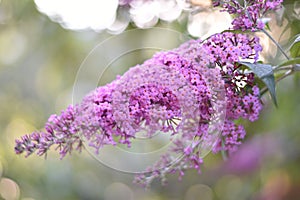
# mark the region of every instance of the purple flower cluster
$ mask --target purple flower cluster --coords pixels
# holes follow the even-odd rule
[[[283,0],[245,0],[243,5],[240,4],[239,1],[235,0],[214,0],[213,5],[216,7],[222,7],[224,12],[225,11],[229,13],[229,14],[233,14],[235,15],[234,19],[232,23],[233,27],[233,29],[237,30],[241,29],[242,31],[249,30],[256,31],[254,30],[260,29],[260,30],[264,28],[265,26],[264,22],[262,20],[263,16],[269,11],[279,9]]]
[[[146,186],[155,178],[161,178],[162,182],[166,181],[165,174],[178,172],[180,179],[186,169],[196,169],[200,173],[200,166],[203,162],[202,158],[208,145],[213,147],[213,152],[226,151],[230,154],[236,151],[246,133],[243,126],[236,123],[236,119],[243,118],[252,121],[257,119],[262,106],[259,96],[259,88],[254,84],[254,73],[245,73],[241,65],[237,63],[245,59],[256,61],[258,58],[258,53],[262,50],[257,37],[251,37],[242,34],[224,33],[214,35],[206,41],[193,40],[186,43],[172,52],[159,53],[146,63],[162,64],[172,66],[180,66],[181,73],[191,85],[195,86],[199,101],[199,116],[200,114],[198,129],[196,136],[188,146],[181,140],[175,140],[172,151],[183,155],[182,159],[174,163],[170,163],[172,155],[166,155],[153,166],[148,168],[148,173],[144,173],[136,176],[135,182]],[[224,94],[227,99],[219,99],[218,104],[226,100],[225,117],[220,128],[218,123],[216,123],[213,130],[221,132],[221,137],[215,138],[210,132],[211,127],[210,125],[215,115],[214,111],[223,112],[213,105],[212,97],[222,94],[209,94],[214,91],[208,89],[213,87],[210,85],[216,80],[224,86]],[[212,68],[219,71],[211,76],[207,75],[203,75],[206,71]],[[213,82],[207,80],[213,76],[221,76],[221,80],[216,78]],[[203,77],[199,80],[193,78],[198,76]],[[220,86],[213,86],[218,89],[223,88]],[[192,73],[200,70],[202,73]],[[188,69],[185,74],[184,69]],[[216,119],[220,120],[220,116]]]
[[[226,116],[233,119],[244,118],[253,121],[257,120],[262,106],[259,98],[259,88],[254,83],[254,73],[246,73],[242,70],[240,70],[241,65],[237,63],[243,59],[250,59],[256,61],[262,48],[257,37],[250,38],[245,35],[226,32],[228,33],[218,34],[213,36],[203,44],[208,51],[209,54],[213,56],[212,60],[220,67],[222,68],[221,72],[225,81],[226,95],[230,101],[228,101],[227,106],[228,110]]]
[[[128,148],[138,132],[145,132],[145,137],[151,137],[158,132],[162,134],[168,133],[175,137],[167,153],[162,155],[160,160],[136,178],[136,182],[146,185],[159,176],[164,182],[166,174],[178,172],[181,177],[186,169],[196,169],[200,172],[203,156],[212,149],[215,153],[222,151],[234,152],[246,134],[243,126],[236,123],[236,119],[243,118],[252,121],[256,120],[262,107],[259,97],[259,90],[254,81],[254,73],[246,73],[238,62],[247,59],[255,62],[258,58],[258,53],[262,50],[257,37],[242,34],[226,33],[214,35],[206,41],[192,40],[185,43],[178,48],[170,51],[158,53],[141,65],[137,65],[108,85],[99,87],[86,96],[80,104],[69,107],[59,115],[52,115],[45,126],[45,131],[37,132],[23,136],[20,140],[16,140],[15,153],[20,154],[25,152],[29,155],[36,151],[38,155],[44,155],[54,144],[59,148],[61,157],[72,151],[75,144],[80,151],[85,143],[94,148],[96,153],[105,145],[127,144]]]
[[[222,139],[220,139],[218,144],[213,151],[217,152],[221,150],[226,150],[230,153],[233,152],[240,143],[239,141],[244,138],[245,134],[243,127],[234,124],[234,120],[241,118],[247,119],[251,121],[257,120],[262,107],[262,105],[259,96],[259,88],[255,85],[253,73],[246,73],[241,69],[241,65],[237,63],[245,59],[249,59],[255,61],[258,59],[259,53],[262,49],[259,43],[259,39],[256,37],[249,37],[248,35],[228,33],[218,34],[213,36],[202,45],[207,49],[207,50],[212,59],[217,66],[221,68],[221,73],[225,82],[226,95],[227,99],[227,107],[226,118],[223,129],[222,135],[225,142],[222,148]]]
[[[126,144],[130,144],[129,140],[131,136],[120,127],[117,125],[113,111],[113,104],[112,106],[113,97],[112,95],[116,88],[116,80],[111,83],[105,86],[98,88],[87,95],[79,105],[76,105],[77,109],[77,116],[74,122],[79,129],[79,134],[82,140],[86,142],[91,147],[95,148],[96,153],[98,153],[100,148],[104,145],[116,145],[117,143]]]

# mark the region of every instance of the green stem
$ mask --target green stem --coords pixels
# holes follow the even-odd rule
[[[271,39],[271,40],[278,48],[286,58],[286,59],[290,60],[289,56],[287,55],[279,43],[264,29],[261,29],[262,32],[266,35],[267,35],[268,38]],[[255,23],[248,11],[247,10],[245,5],[244,9],[247,16],[252,22],[254,25]]]
[[[287,77],[293,74],[294,72],[292,69],[288,71],[283,75],[276,80],[276,84],[277,83]]]
[[[271,40],[278,48],[286,58],[286,59],[290,60],[289,56],[287,55],[279,43],[275,41],[275,39],[264,29],[260,30],[266,35],[270,38],[268,39],[272,39]]]
[[[228,156],[226,151],[224,150],[222,150],[221,153],[223,160],[226,161],[228,160]],[[226,147],[225,146],[224,140],[222,137],[222,148]]]
[[[273,68],[273,72],[282,71],[292,70],[294,68],[292,67],[289,66],[285,67],[277,67]]]

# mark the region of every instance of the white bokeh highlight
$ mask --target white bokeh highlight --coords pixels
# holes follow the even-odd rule
[[[220,10],[215,9],[217,10],[204,10],[196,14],[192,14],[190,15],[187,29],[190,34],[195,37],[199,37],[202,39],[204,39],[214,34],[219,33],[227,29],[231,26],[231,21],[232,21],[231,17],[228,13],[224,12],[220,12]]]
[[[83,29],[103,30],[111,26],[114,22],[116,18],[116,13],[118,6],[118,0],[64,0],[35,0],[38,9],[50,17],[50,19],[61,24],[65,28],[78,30]]]
[[[61,26],[67,29],[78,30],[84,30],[89,29],[99,32],[105,30],[112,34],[119,34],[126,30],[131,21],[136,26],[143,29],[155,26],[159,20],[170,22],[177,20],[185,12],[189,13],[189,16],[187,29],[191,36],[205,38],[211,35],[222,31],[229,28],[231,24],[231,18],[229,14],[218,10],[212,10],[208,8],[211,6],[211,1],[203,0],[193,0],[189,1],[185,0],[132,0],[129,4],[125,4],[116,0],[43,0],[35,0],[35,2],[39,11],[47,15],[53,21],[61,24]]]

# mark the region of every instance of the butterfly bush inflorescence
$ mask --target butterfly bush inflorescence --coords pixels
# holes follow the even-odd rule
[[[35,152],[40,156],[45,154],[54,145],[59,151],[61,158],[75,149],[81,151],[85,142],[98,153],[104,145],[126,144],[129,148],[137,133],[143,129],[149,138],[158,131],[162,134],[181,135],[180,139],[174,139],[168,153],[162,155],[160,159],[155,164],[136,176],[135,182],[146,186],[155,178],[160,178],[164,183],[166,174],[178,172],[180,177],[184,175],[185,169],[195,169],[199,171],[203,156],[202,145],[210,144],[214,153],[222,151],[232,154],[241,143],[246,134],[243,126],[236,121],[241,118],[253,121],[258,119],[262,106],[259,89],[255,82],[254,75],[251,71],[246,73],[240,62],[245,60],[255,62],[259,60],[259,54],[262,50],[258,37],[247,34],[240,34],[229,32],[225,32],[211,36],[206,41],[196,40],[190,40],[173,50],[157,53],[150,59],[132,68],[122,76],[118,76],[114,81],[104,86],[99,87],[85,96],[81,103],[75,105],[71,105],[59,115],[50,116],[44,130],[23,136],[16,140],[15,153],[20,154],[24,153],[28,156]],[[234,29],[243,29],[262,28],[259,19],[267,10],[276,9],[282,1],[249,1],[245,8],[236,1],[214,1],[214,6],[222,6],[226,12],[238,15],[233,22]],[[220,136],[213,140],[210,134],[212,121],[220,119],[221,113],[224,117],[222,123],[217,123],[213,131],[220,131]],[[172,163],[172,155],[174,153],[183,155],[180,160]],[[222,94],[224,98],[214,99]]]

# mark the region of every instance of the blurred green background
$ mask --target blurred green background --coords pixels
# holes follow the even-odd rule
[[[159,182],[154,182],[150,190],[145,190],[131,183],[134,175],[118,172],[102,165],[85,151],[80,154],[76,152],[60,161],[57,152],[51,152],[46,159],[34,155],[28,158],[14,154],[14,140],[22,135],[41,129],[49,116],[53,113],[58,113],[72,103],[72,91],[77,72],[86,55],[99,43],[111,36],[106,33],[98,33],[91,31],[72,31],[63,29],[59,24],[53,22],[46,16],[38,12],[33,2],[29,0],[0,0],[0,199],[45,200],[67,199],[74,200],[78,199],[131,200],[209,200],[213,199],[228,200],[254,199],[261,200],[295,200],[300,198],[300,79],[295,76],[284,80],[278,84],[277,89],[279,108],[275,108],[267,95],[263,97],[265,107],[260,119],[254,123],[245,123],[248,135],[245,142],[238,154],[224,163],[220,155],[211,154],[204,159],[203,173],[199,175],[193,171],[188,172],[181,182],[177,181],[177,176],[169,176],[169,185],[161,186]],[[154,52],[150,50],[133,53],[112,64],[111,71],[106,71],[99,84],[102,85],[114,79],[116,74],[122,74],[130,67],[150,57]],[[299,19],[295,16],[284,21],[285,25],[291,26],[287,34],[294,34],[299,33]],[[170,28],[179,31],[186,35],[184,23],[175,22],[171,24],[161,23],[157,26]],[[295,13],[299,7],[296,1],[285,1]],[[266,59],[274,62],[275,53],[271,45]],[[140,36],[148,40],[156,38],[145,31],[145,35]],[[135,38],[131,39],[119,45],[128,45],[133,42]],[[89,80],[88,74],[86,80],[80,80],[87,84]],[[274,38],[279,37],[277,31]]]

